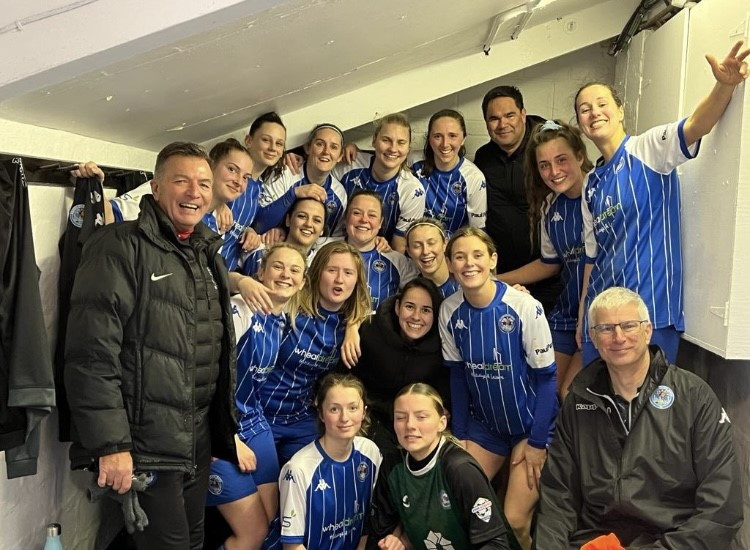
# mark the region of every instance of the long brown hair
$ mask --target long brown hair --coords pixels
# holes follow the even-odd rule
[[[286,137],[286,127],[283,123],[281,118],[276,112],[272,111],[260,115],[252,123],[248,132],[249,137],[253,137],[258,130],[266,123],[276,124],[282,127]],[[273,165],[266,168],[261,175],[262,181],[272,181],[280,177],[284,169],[284,165],[285,147],[278,161]]]
[[[429,177],[435,168],[435,154],[430,143],[430,135],[434,122],[441,118],[452,118],[460,125],[464,139],[467,135],[466,125],[463,115],[454,109],[442,109],[432,115],[429,120],[424,148],[424,158],[422,168],[422,176]],[[466,149],[465,145],[461,145],[458,153],[459,159],[464,157],[466,153]]]
[[[576,120],[580,123],[578,108],[578,98],[582,91],[592,86],[601,86],[607,89],[610,93],[617,107],[623,107],[624,104],[617,90],[610,84],[599,81],[591,81],[586,83],[577,90],[574,99],[574,111],[576,115]],[[623,121],[623,130],[625,130],[625,126]]]
[[[357,274],[355,286],[351,295],[340,310],[348,324],[361,323],[372,311],[371,300],[367,284],[363,259],[357,250],[352,246],[344,241],[333,241],[320,248],[313,259],[308,271],[306,285],[290,301],[289,309],[292,326],[294,327],[296,315],[301,313],[311,317],[322,317],[319,311],[320,289],[320,282],[322,274],[333,254],[348,254],[352,257],[356,267]]]
[[[543,209],[549,204],[555,195],[544,182],[539,171],[537,161],[537,150],[539,146],[558,138],[563,138],[573,151],[577,159],[583,159],[581,170],[584,175],[594,167],[587,155],[587,151],[580,130],[560,120],[553,120],[536,126],[532,131],[524,154],[525,187],[527,199],[529,206],[528,212],[530,240],[533,246],[537,241]]]

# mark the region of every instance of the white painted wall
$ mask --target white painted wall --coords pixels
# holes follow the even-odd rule
[[[750,341],[746,338],[750,325],[750,283],[747,277],[750,261],[748,216],[750,212],[750,97],[745,83],[738,88],[725,114],[711,133],[703,139],[698,157],[677,169],[681,177],[686,331],[685,338],[713,352],[730,359],[750,359]],[[616,85],[624,94],[627,128],[635,133],[688,116],[716,82],[703,55],[711,53],[722,59],[737,40],[744,38],[747,44],[749,12],[735,0],[709,0],[681,13],[655,32],[639,34],[633,41],[626,55],[618,59]]]
[[[155,152],[91,138],[68,132],[30,125],[7,120],[0,118],[0,135],[3,139],[0,143],[0,153],[57,160],[65,162],[82,162],[93,160],[103,165],[127,169],[153,171],[157,153]]]
[[[476,149],[489,140],[481,108],[483,95],[495,85],[516,85],[524,96],[524,104],[528,114],[537,114],[546,118],[555,118],[574,123],[573,98],[579,86],[591,80],[614,81],[615,60],[607,55],[605,45],[596,44],[549,61],[508,74],[405,111],[411,121],[413,132],[412,153],[419,154],[423,150],[429,117],[435,112],[444,108],[452,108],[462,113],[466,121],[468,133],[466,143],[468,157],[473,158]],[[346,142],[354,142],[361,148],[371,148],[373,125],[369,123],[345,132]],[[596,149],[589,141],[589,156],[594,160],[599,155]],[[453,77],[462,79],[461,75]]]

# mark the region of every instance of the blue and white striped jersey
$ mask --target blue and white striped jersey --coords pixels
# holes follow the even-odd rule
[[[352,454],[344,461],[338,462],[328,456],[317,439],[296,453],[282,469],[279,476],[281,531],[281,543],[286,544],[302,544],[308,550],[355,550],[363,534],[364,523],[369,513],[373,491],[382,459],[378,448],[369,438],[354,437]]]
[[[375,181],[372,172],[372,166],[375,155],[359,152],[352,164],[348,165],[340,163],[335,167],[333,173],[340,180],[349,197],[358,189],[367,189],[377,192],[383,201],[384,213],[384,221],[380,232],[389,242],[394,235],[403,236],[411,223],[423,216],[425,208],[425,191],[418,179],[408,170],[402,170],[393,178],[384,182]]]
[[[239,432],[241,439],[246,440],[263,430],[270,429],[264,417],[258,397],[258,391],[276,365],[282,333],[286,323],[286,316],[282,314],[265,315],[258,313],[253,313],[241,297],[238,295],[231,298],[234,327],[237,338],[237,378],[235,394],[236,406],[240,413]]]
[[[268,424],[290,424],[313,416],[314,385],[318,378],[334,368],[338,364],[346,327],[346,321],[342,313],[327,311],[319,307],[321,317],[311,317],[301,314],[296,317],[296,329],[289,324],[284,331],[276,367],[269,375],[267,380],[260,389],[259,396]]]
[[[561,277],[564,287],[552,310],[546,315],[551,329],[562,331],[576,331],[580,298],[583,280],[584,260],[585,253],[583,241],[583,223],[581,207],[581,197],[572,199],[563,194],[557,194],[543,209],[540,225],[541,262],[553,264],[562,264]]]
[[[250,229],[258,212],[261,185],[259,181],[249,180],[246,191],[238,199],[226,205],[231,209],[233,216],[233,221],[231,229],[223,235],[224,242],[219,253],[224,257],[227,268],[231,271],[237,268],[242,252],[242,247],[239,241],[246,229]],[[109,201],[112,206],[115,222],[136,220],[140,212],[140,200],[146,194],[151,194],[151,183],[147,182],[124,194]],[[213,231],[218,229],[215,218],[212,213],[204,216],[203,220]]]
[[[684,136],[683,121],[655,127],[638,136],[626,137],[610,161],[598,166],[588,174],[584,183],[582,209],[587,263],[594,263],[586,299],[586,307],[597,294],[611,286],[624,286],[638,293],[647,305],[654,327],[659,329],[674,325],[677,330],[684,330],[680,217],[681,208],[679,182],[676,167],[697,155],[700,141],[688,148]],[[584,337],[589,341],[588,330],[583,330]]]
[[[530,379],[530,369],[556,370],[556,366],[550,330],[541,304],[530,295],[516,290],[499,281],[495,281],[496,295],[486,308],[475,308],[465,300],[463,292],[455,293],[444,301],[440,309],[439,326],[445,364],[452,368],[463,369],[469,393],[469,402],[475,418],[497,433],[516,436],[530,433],[533,423],[537,392]]]
[[[247,190],[234,201],[228,204],[233,214],[233,222],[231,228],[223,235],[224,243],[219,253],[224,257],[228,270],[232,271],[236,269],[242,254],[242,245],[239,241],[246,230],[251,229],[259,210],[259,199],[262,184],[261,180],[248,180]]]
[[[469,160],[463,156],[454,168],[446,172],[434,168],[429,176],[422,175],[423,160],[415,163],[411,167],[426,191],[425,211],[424,215],[441,221],[446,229],[448,237],[462,226],[468,225],[478,228],[484,228],[487,214],[486,182],[483,173]]]
[[[364,262],[368,288],[372,301],[373,313],[377,308],[379,303],[395,293],[403,285],[419,275],[419,271],[411,260],[397,251],[381,252],[373,249],[369,251],[360,252]]]
[[[302,173],[294,175],[289,167],[285,167],[281,175],[277,178],[264,184],[260,200],[262,208],[256,226],[258,233],[263,233],[283,223],[286,214],[296,200],[295,188],[311,183],[306,174],[306,165],[303,165]],[[342,220],[347,203],[347,193],[340,181],[334,175],[329,175],[323,187],[327,191],[326,210],[326,227],[325,236],[344,236]]]
[[[438,287],[438,289],[443,297],[443,298],[447,298],[456,292],[460,290],[460,285],[456,280],[451,277],[449,277],[445,282]]]

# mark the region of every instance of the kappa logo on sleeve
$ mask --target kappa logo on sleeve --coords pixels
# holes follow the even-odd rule
[[[492,502],[485,498],[481,497],[477,499],[472,508],[471,511],[477,518],[486,523],[489,523],[491,517],[492,511]]]
[[[719,422],[719,424],[731,423],[731,421],[728,415],[724,409],[722,407],[721,412],[721,416]]]

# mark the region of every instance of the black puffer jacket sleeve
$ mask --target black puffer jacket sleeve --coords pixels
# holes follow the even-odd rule
[[[66,343],[65,382],[71,408],[73,428],[79,442],[94,457],[132,449],[130,428],[121,393],[122,374],[120,360],[125,325],[135,308],[136,280],[133,265],[132,241],[118,238],[115,227],[107,227],[98,232],[85,245],[72,292]]]

